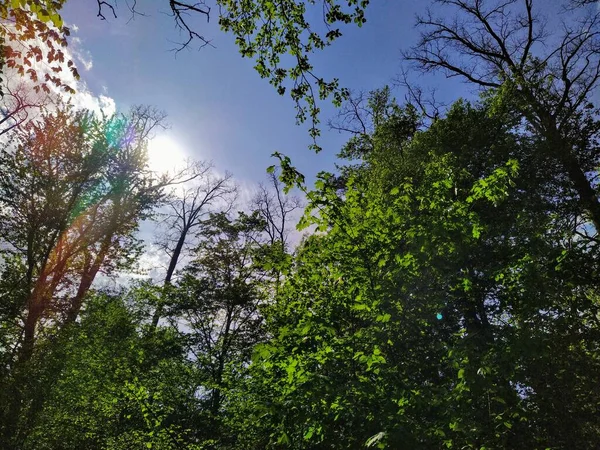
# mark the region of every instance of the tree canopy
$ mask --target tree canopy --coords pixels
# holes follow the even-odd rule
[[[207,161],[190,162],[175,174],[153,172],[148,165],[148,142],[165,121],[164,112],[140,105],[125,113],[97,114],[66,101],[43,105],[39,116],[19,118],[10,107],[3,110],[10,121],[0,140],[0,447],[11,450],[56,449],[410,449],[596,449],[600,440],[600,243],[598,111],[593,99],[598,79],[598,12],[572,2],[566,10],[572,20],[553,38],[542,29],[534,1],[442,0],[442,8],[417,19],[422,38],[404,56],[422,70],[463,77],[479,94],[430,113],[417,88],[408,90],[407,101],[398,103],[390,86],[355,96],[315,76],[308,56],[340,36],[335,24],[362,23],[368,2],[216,1],[222,28],[235,34],[242,56],[256,58],[257,70],[281,91],[289,77],[301,119],[318,120],[313,83],[342,105],[330,126],[349,135],[331,172],[320,171],[312,188],[288,156],[276,152],[279,163],[268,168],[264,183],[245,193],[229,172],[220,172]],[[33,25],[28,42],[49,30],[60,42],[66,32],[58,15],[63,2],[15,1],[0,7],[4,43]],[[176,23],[193,39],[209,42],[187,24],[188,14],[210,15],[207,4],[169,1]],[[321,35],[306,18],[310,7],[322,6],[329,29]],[[4,65],[17,67],[35,54],[16,55],[7,50]],[[141,236],[150,224],[158,229],[154,248]],[[100,16],[107,19],[115,4],[98,2]],[[141,269],[149,260],[158,276],[150,276]]]

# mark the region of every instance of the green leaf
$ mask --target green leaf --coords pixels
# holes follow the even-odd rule
[[[310,427],[306,433],[304,435],[304,439],[307,440],[311,440],[309,439],[313,436],[315,429],[314,431],[314,427]]]
[[[365,443],[366,447],[372,447],[379,443],[386,435],[386,433],[384,432],[380,432],[370,437]]]

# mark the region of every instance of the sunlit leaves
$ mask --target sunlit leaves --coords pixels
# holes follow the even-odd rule
[[[267,78],[281,96],[288,92],[295,104],[297,121],[301,123],[309,120],[310,124],[309,132],[314,141],[311,147],[316,151],[321,150],[315,141],[320,134],[318,101],[331,97],[334,104],[339,106],[348,94],[347,90],[340,87],[338,79],[326,80],[315,74],[310,58],[311,54],[328,46],[342,35],[341,25],[354,24],[360,27],[366,22],[365,11],[369,3],[368,0],[349,0],[346,7],[335,0],[328,0],[301,2],[294,0],[259,0],[251,1],[229,0],[220,0],[216,3],[223,8],[219,20],[222,29],[233,34],[241,55],[256,60],[255,69],[262,78]],[[308,18],[317,7],[322,9],[322,24],[311,23]]]
[[[348,156],[362,158],[362,163],[345,172],[341,180],[326,172],[318,175],[314,190],[307,192],[308,208],[300,226],[314,226],[317,233],[304,241],[293,261],[291,272],[267,318],[274,338],[258,351],[251,367],[250,387],[268,399],[265,419],[277,424],[277,433],[270,435],[271,443],[284,434],[291,447],[305,440],[316,446],[333,446],[342,439],[347,445],[361,446],[378,436],[381,448],[436,448],[477,447],[479,441],[495,447],[532,448],[538,441],[549,445],[566,432],[555,433],[557,414],[549,405],[548,389],[542,387],[548,373],[562,389],[572,392],[579,385],[552,361],[554,348],[572,358],[596,366],[572,345],[568,351],[545,330],[546,325],[568,332],[568,312],[557,306],[574,294],[554,271],[562,243],[551,236],[556,232],[547,213],[554,206],[541,194],[544,190],[532,178],[531,141],[517,139],[509,125],[484,109],[459,102],[451,108],[447,116],[421,132],[400,127],[374,131],[365,148]],[[303,186],[303,182],[287,158],[279,155],[290,185]],[[525,432],[533,421],[545,431],[515,439],[515,433]],[[584,375],[577,363],[572,367],[586,383],[598,377]],[[403,114],[390,107],[392,123]],[[588,402],[568,399],[572,406]],[[545,393],[531,391],[532,384]],[[589,436],[599,431],[592,426]],[[596,342],[588,330],[586,336]]]

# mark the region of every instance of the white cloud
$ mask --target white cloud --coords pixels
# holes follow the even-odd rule
[[[94,67],[94,63],[92,60],[92,55],[89,51],[84,49],[79,46],[76,47],[72,45],[71,48],[71,52],[79,64],[76,64],[80,67],[82,66],[86,71],[90,71]]]
[[[93,67],[93,61],[91,53],[83,47],[82,40],[78,37],[73,37],[70,41],[69,51],[72,55],[76,62],[78,67],[83,67],[86,71],[90,71]]]
[[[71,100],[77,109],[86,109],[93,112],[99,116],[103,115],[110,116],[116,112],[116,102],[110,97],[103,95],[96,96],[89,91],[85,85],[80,85],[75,95],[71,96]]]

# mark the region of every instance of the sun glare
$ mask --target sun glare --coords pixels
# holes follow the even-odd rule
[[[156,172],[161,173],[167,172],[181,166],[185,158],[184,152],[176,141],[168,135],[159,135],[150,140],[148,147],[148,160],[150,169]]]

